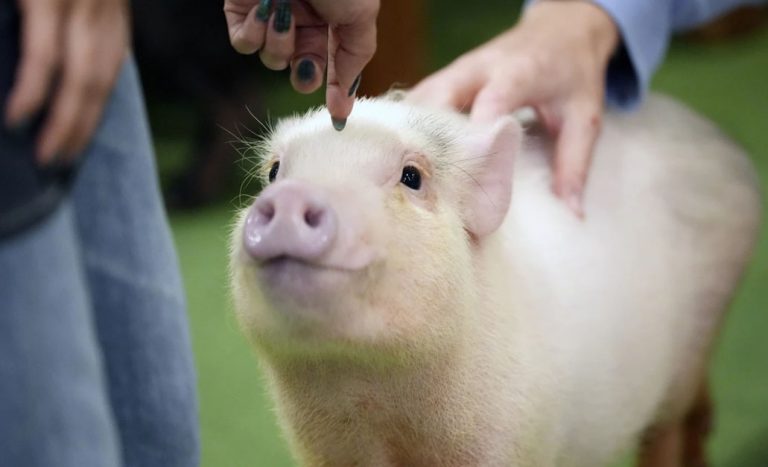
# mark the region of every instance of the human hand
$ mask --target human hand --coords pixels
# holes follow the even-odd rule
[[[408,100],[438,106],[448,106],[463,110],[471,108],[471,119],[478,121],[491,121],[521,107],[532,105],[550,133],[556,137],[553,190],[578,216],[583,217],[582,197],[594,146],[601,127],[605,74],[608,61],[618,42],[618,30],[610,17],[596,5],[582,1],[544,1],[536,2],[528,9],[518,25],[459,58],[447,67],[422,81],[409,94]]]
[[[342,130],[352,109],[361,72],[376,50],[376,18],[379,8],[379,0],[225,0],[224,9],[232,45],[239,53],[250,54],[259,51],[262,62],[270,69],[279,70],[291,66],[291,82],[295,90],[304,93],[312,93],[323,84],[323,72],[327,65],[326,103],[336,128]]]
[[[5,122],[10,129],[24,126],[49,100],[50,106],[36,145],[36,158],[40,164],[71,162],[87,145],[98,123],[106,101],[112,89],[121,65],[126,57],[129,33],[127,4],[124,0],[18,0],[21,17],[21,55],[14,84],[5,111]]]

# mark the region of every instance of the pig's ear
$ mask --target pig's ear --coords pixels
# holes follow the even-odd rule
[[[481,238],[493,232],[499,228],[505,217],[510,203],[514,160],[521,146],[522,130],[517,120],[510,116],[504,116],[491,126],[482,129],[478,126],[473,129],[462,143],[468,156],[473,162],[471,172],[473,180],[467,181],[470,185],[463,200],[462,213],[466,229],[476,237]]]

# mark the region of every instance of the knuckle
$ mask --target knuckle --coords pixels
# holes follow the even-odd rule
[[[595,132],[599,131],[602,127],[603,122],[603,118],[602,113],[599,107],[593,105],[584,110],[584,120],[587,126],[591,131]]]
[[[265,52],[263,49],[259,55],[260,59],[266,68],[274,71],[278,71],[283,70],[288,67],[288,60],[280,57],[271,53]]]
[[[84,73],[80,73],[73,78],[74,83],[74,87],[78,93],[89,98],[99,98],[105,95],[108,91],[108,80],[101,76],[91,73],[86,72]]]
[[[571,113],[570,118],[574,120],[574,122],[580,122],[582,127],[591,134],[596,135],[602,127],[603,123],[603,114],[601,105],[591,100],[576,104],[575,104]]]
[[[240,54],[249,55],[254,53],[262,47],[264,39],[263,35],[259,36],[252,33],[254,32],[249,33],[247,29],[241,27],[230,32],[230,42],[233,48]]]

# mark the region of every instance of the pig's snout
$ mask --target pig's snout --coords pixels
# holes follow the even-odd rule
[[[330,249],[337,235],[337,218],[335,212],[320,190],[294,180],[286,180],[275,183],[263,191],[255,201],[247,215],[243,234],[245,250],[256,260],[265,261],[280,257],[288,257],[313,263]]]

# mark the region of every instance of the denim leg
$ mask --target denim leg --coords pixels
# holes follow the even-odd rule
[[[119,441],[107,395],[106,384],[82,269],[71,206],[67,202],[47,219],[33,228],[0,244],[0,465],[10,467],[115,467],[121,465]]]
[[[90,296],[109,384],[109,394],[119,430],[125,467],[190,467],[199,464],[199,443],[195,377],[183,291],[176,257],[158,186],[152,148],[135,67],[130,59],[122,71],[95,138],[87,150],[73,189],[73,198]]]

